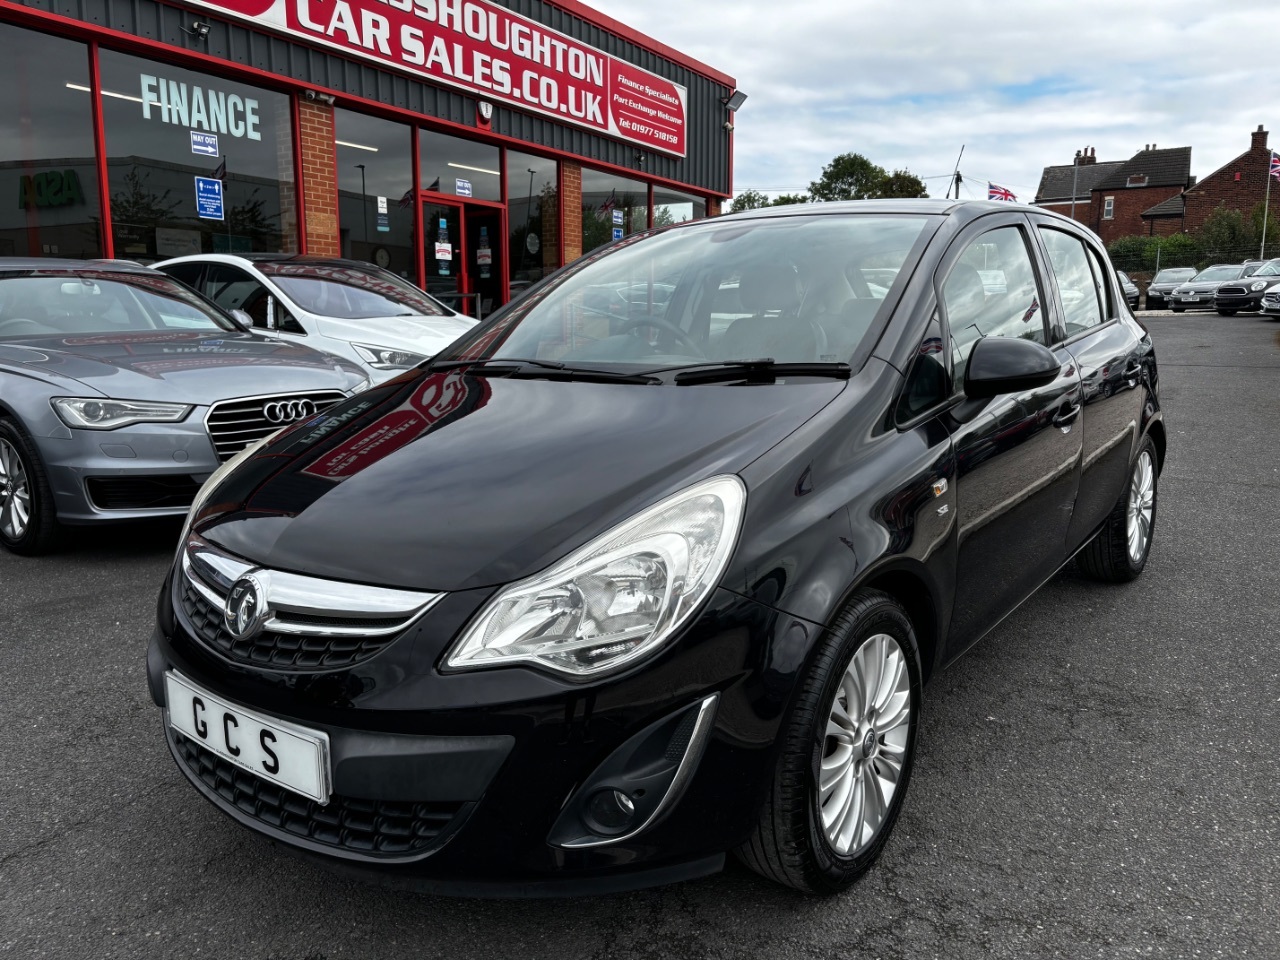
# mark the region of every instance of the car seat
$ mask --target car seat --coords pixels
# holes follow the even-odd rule
[[[799,278],[793,267],[783,264],[769,264],[746,269],[739,282],[738,294],[743,306],[753,315],[736,319],[727,329],[720,343],[720,359],[750,359],[771,358],[780,362],[816,361],[827,352],[827,337],[821,326],[810,320],[797,315],[803,298]]]

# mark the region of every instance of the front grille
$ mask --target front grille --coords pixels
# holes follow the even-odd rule
[[[269,436],[281,427],[314,416],[345,397],[341,391],[318,391],[312,392],[230,400],[213,404],[206,418],[206,426],[219,459],[224,462],[254,442]],[[274,410],[270,418],[267,411],[272,405],[291,404],[292,408],[287,411]]]
[[[107,510],[128,510],[189,507],[201,485],[189,476],[137,476],[133,477],[86,478],[86,487],[91,501],[96,508]]]
[[[1267,292],[1263,297],[1263,302],[1270,303],[1280,303],[1280,292]]]
[[[467,804],[463,802],[416,802],[382,801],[332,795],[325,805],[288,791],[227,762],[194,741],[171,730],[179,759],[190,773],[231,806],[263,824],[312,843],[369,856],[393,858],[424,853],[446,837],[447,832]]]
[[[210,603],[183,575],[181,579],[181,606],[188,622],[199,640],[228,659],[242,663],[279,670],[306,671],[337,669],[351,666],[371,658],[391,644],[400,634],[382,636],[328,637],[306,636],[264,631],[246,639],[237,639],[224,627],[223,610]],[[385,621],[358,621],[373,630]]]
[[[1223,286],[1218,289],[1217,293],[1221,296],[1244,296],[1247,292],[1245,288],[1240,286]]]

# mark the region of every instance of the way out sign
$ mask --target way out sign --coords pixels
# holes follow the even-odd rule
[[[224,220],[223,183],[217,179],[196,176],[195,181],[197,216],[202,219]]]

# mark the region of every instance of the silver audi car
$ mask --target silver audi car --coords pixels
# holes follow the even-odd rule
[[[65,525],[185,514],[197,490],[224,460],[287,424],[315,416],[331,404],[368,385],[361,368],[336,356],[256,334],[178,282],[149,268],[121,263],[0,258],[0,544],[18,554],[39,554],[55,546]]]

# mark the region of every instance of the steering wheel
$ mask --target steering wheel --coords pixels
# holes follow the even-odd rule
[[[43,325],[36,321],[25,318],[14,318],[0,322],[0,334],[5,333],[9,328],[24,325],[36,328],[35,333],[45,333],[48,329]]]
[[[655,327],[667,331],[679,342],[690,348],[692,353],[699,357],[705,358],[706,354],[701,346],[679,327],[667,320],[651,317],[624,320],[616,332],[620,335],[640,327]]]

